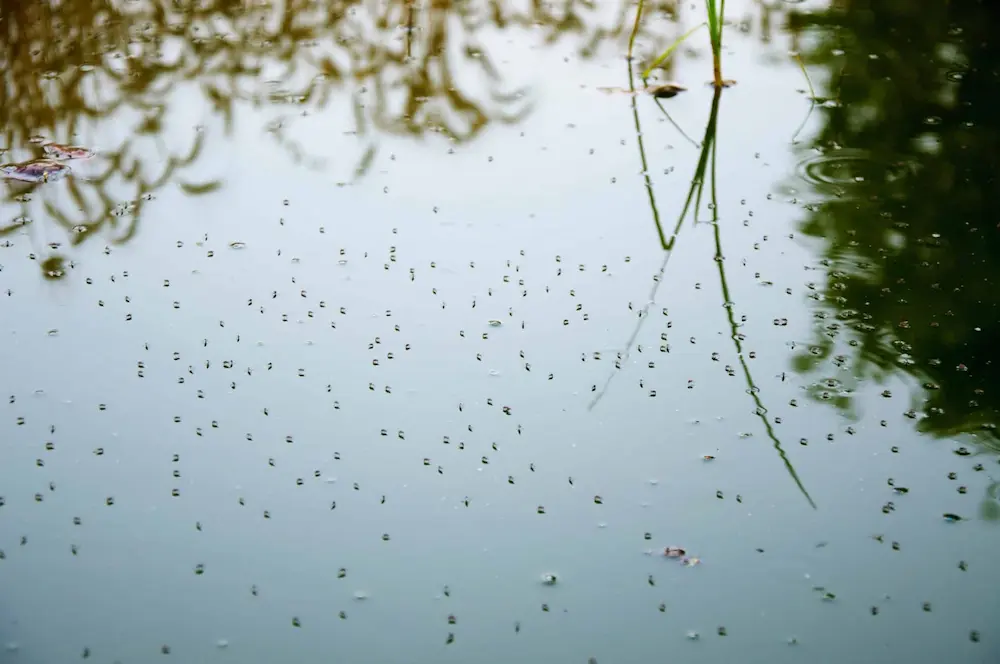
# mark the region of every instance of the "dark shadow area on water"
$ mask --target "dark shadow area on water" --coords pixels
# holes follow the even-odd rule
[[[822,241],[821,258],[816,268],[827,276],[815,284],[817,335],[795,361],[795,369],[804,375],[830,377],[813,389],[813,396],[851,413],[862,407],[851,394],[861,381],[880,381],[897,372],[912,376],[920,386],[901,412],[921,431],[943,439],[967,433],[995,452],[1000,402],[1000,293],[995,285],[1000,269],[1000,113],[1000,43],[995,32],[1000,16],[997,4],[966,1],[917,3],[879,2],[844,2],[825,14],[792,16],[792,26],[819,39],[802,53],[807,63],[828,69],[831,87],[820,105],[823,121],[813,148],[803,150],[802,174],[812,187],[802,231]],[[981,504],[981,516],[995,521],[1000,515],[995,489]]]

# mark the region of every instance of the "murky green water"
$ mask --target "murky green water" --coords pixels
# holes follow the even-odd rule
[[[5,179],[0,217],[0,385],[0,662],[40,664],[86,658],[101,662],[463,662],[995,662],[1000,660],[998,399],[996,267],[1000,61],[993,10],[978,2],[729,2],[723,65],[737,85],[714,94],[707,35],[695,33],[658,76],[689,88],[670,100],[629,94],[627,51],[635,4],[202,2],[64,0],[50,3],[0,2],[2,160],[12,164],[63,153],[46,142],[96,149],[95,157],[58,161],[43,183]],[[703,18],[700,4],[646,3],[635,44],[636,63],[646,63]],[[689,564],[662,551],[682,546]]]

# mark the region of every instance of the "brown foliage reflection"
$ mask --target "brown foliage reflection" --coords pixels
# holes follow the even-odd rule
[[[524,90],[508,88],[479,34],[513,27],[532,27],[549,44],[568,34],[579,38],[581,57],[590,57],[602,43],[624,36],[631,5],[621,1],[610,24],[595,19],[600,5],[589,0],[565,0],[553,3],[530,0],[522,8],[501,0],[471,2],[392,0],[382,2],[291,0],[275,3],[262,0],[54,0],[44,3],[0,0],[0,122],[5,160],[31,158],[33,135],[61,142],[82,142],[103,123],[127,124],[119,144],[102,147],[96,174],[70,179],[68,200],[60,201],[45,188],[10,184],[6,199],[21,206],[15,220],[0,219],[0,234],[15,233],[29,221],[25,212],[34,195],[43,196],[45,212],[63,227],[73,245],[106,226],[113,229],[112,244],[133,238],[144,202],[192,165],[202,153],[203,137],[197,130],[185,146],[167,145],[160,137],[176,85],[193,84],[230,133],[236,104],[289,106],[291,114],[321,111],[336,93],[349,94],[354,103],[355,133],[364,143],[356,175],[363,175],[375,152],[377,134],[420,136],[432,131],[459,142],[471,140],[492,122],[515,123],[531,109]],[[306,151],[283,134],[279,121],[270,132],[296,161],[304,161]],[[654,10],[673,17],[675,0],[664,0]],[[190,186],[193,192],[212,190],[218,182],[198,182]],[[160,152],[156,161],[142,158],[149,143]],[[467,81],[482,82],[486,92],[476,95]],[[56,253],[43,260],[49,266],[62,260]],[[64,269],[42,269],[51,276],[64,274]]]

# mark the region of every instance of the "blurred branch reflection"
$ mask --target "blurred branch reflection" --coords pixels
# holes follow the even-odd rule
[[[167,126],[181,107],[188,108],[193,100],[177,90],[196,95],[229,134],[234,131],[237,107],[288,109],[268,124],[268,134],[298,163],[319,169],[327,166],[327,155],[312,154],[286,130],[293,117],[323,111],[335,97],[349,98],[359,150],[353,176],[362,177],[374,161],[380,134],[419,137],[435,132],[457,142],[471,141],[492,123],[516,123],[532,109],[527,90],[508,84],[488,42],[511,27],[547,45],[572,35],[583,58],[594,57],[606,42],[622,47],[633,26],[633,3],[623,0],[610,5],[587,0],[521,0],[383,0],[375,3],[358,0],[56,0],[40,3],[0,0],[0,126],[3,138],[0,154],[13,161],[34,157],[31,138],[84,143],[98,136],[111,145],[102,145],[96,172],[67,185],[61,200],[48,189],[14,187],[6,201],[19,203],[16,217],[23,217],[33,196],[43,196],[45,211],[70,230],[71,245],[106,227],[113,227],[112,243],[126,242],[135,235],[143,204],[202,158],[205,138],[197,130],[179,142]],[[646,1],[646,18],[635,36],[652,54],[660,51],[680,13],[679,0]],[[191,193],[213,190],[220,182],[193,182]],[[26,225],[0,219],[4,232],[13,233]]]
[[[621,38],[628,27],[629,2],[619,2],[610,21],[600,15],[606,8],[588,0],[565,0],[556,4],[531,1],[521,8],[503,0],[473,2],[390,0],[383,2],[292,0],[275,3],[262,0],[59,0],[40,4],[0,0],[0,123],[4,158],[15,161],[37,156],[32,138],[78,143],[114,135],[114,145],[102,145],[95,173],[72,181],[61,200],[47,188],[10,186],[6,202],[16,203],[21,224],[0,219],[1,233],[17,232],[31,221],[25,211],[35,196],[43,196],[45,211],[68,231],[72,245],[107,226],[114,227],[113,243],[125,242],[134,237],[143,203],[200,159],[204,137],[198,130],[183,146],[163,139],[171,110],[181,105],[178,87],[193,88],[229,134],[233,129],[237,105],[288,107],[287,117],[323,110],[340,90],[352,100],[355,133],[362,145],[354,175],[361,177],[374,159],[377,133],[417,137],[436,132],[458,142],[473,140],[490,122],[516,123],[531,109],[524,89],[509,87],[480,35],[517,27],[541,32],[544,44],[574,34],[580,41],[581,57],[591,57],[604,42]],[[323,160],[286,135],[279,119],[269,132],[296,160],[322,166]],[[653,9],[668,16],[674,12],[674,0],[661,0]],[[193,182],[191,192],[211,191],[218,182]]]

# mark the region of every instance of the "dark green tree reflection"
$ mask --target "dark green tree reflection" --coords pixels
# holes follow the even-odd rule
[[[999,449],[996,427],[1000,405],[1000,292],[994,286],[1000,267],[1000,177],[1000,117],[995,110],[1000,94],[1000,43],[994,29],[1000,19],[995,3],[938,0],[916,3],[890,0],[844,1],[824,14],[791,17],[794,26],[804,29],[820,26],[821,41],[803,53],[808,62],[829,67],[830,99],[823,105],[824,125],[802,173],[823,195],[811,206],[803,232],[824,239],[826,246],[814,290],[820,326],[811,347],[796,359],[798,371],[831,374],[830,362],[843,369],[827,386],[820,382],[816,394],[851,408],[851,386],[837,383],[845,375],[858,382],[904,371],[922,386],[913,403],[899,405],[921,431],[940,437],[971,432],[993,450]]]

